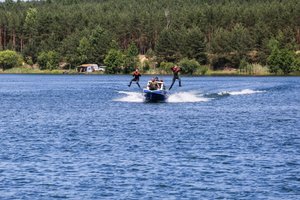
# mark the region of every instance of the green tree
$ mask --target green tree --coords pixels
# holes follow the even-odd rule
[[[111,1],[97,0],[68,0],[18,1],[8,0],[0,4],[0,50],[13,49],[22,53],[24,57],[30,56],[35,63],[39,52],[54,50],[61,53],[65,60],[73,65],[79,64],[77,48],[80,46],[79,41],[85,36],[90,43],[91,48],[87,56],[89,62],[101,63],[111,46],[106,44],[113,38],[119,45],[115,49],[124,51],[132,41],[137,45],[138,52],[144,54],[150,49],[155,50],[158,62],[177,62],[184,57],[195,58],[198,62],[203,63],[204,55],[208,56],[210,61],[212,55],[226,60],[228,65],[238,67],[240,58],[246,57],[249,62],[259,62],[265,65],[267,56],[271,53],[267,47],[268,40],[274,36],[281,44],[280,49],[299,50],[300,41],[299,20],[300,4],[299,0],[270,0],[266,1],[258,0],[249,1],[235,0],[222,0],[218,1],[206,0],[201,1],[193,0],[176,0],[172,1],[146,0]],[[257,52],[255,58],[249,59],[250,52]],[[207,46],[203,50],[203,43]]]
[[[281,63],[279,64],[280,63],[276,63],[281,66],[280,67],[284,74],[286,75],[294,71],[295,71],[294,65],[296,57],[295,59],[295,53],[293,51],[286,49],[282,49],[280,53]]]
[[[120,49],[120,47],[117,41],[116,40],[112,40],[110,43],[109,48],[112,49],[116,49],[114,50]]]
[[[37,61],[39,65],[40,69],[44,70],[46,69],[50,70],[57,69],[59,65],[60,57],[58,53],[54,51],[49,51],[47,52],[41,52],[38,57],[37,60]]]
[[[75,32],[71,34],[63,40],[62,44],[59,51],[62,56],[67,63],[74,67],[83,63],[81,59],[80,54],[84,45],[82,44],[81,48],[79,48],[80,42],[83,38],[86,38],[87,39],[89,31],[85,29],[81,31],[80,30]]]
[[[125,52],[124,63],[124,68],[123,72],[125,73],[129,73],[133,71],[136,67],[138,63],[138,49],[134,43],[132,42],[126,50]]]
[[[37,30],[38,22],[37,20],[38,12],[36,8],[29,8],[27,11],[25,20],[24,27],[28,35],[29,39],[33,39],[32,38],[36,33],[37,35]]]
[[[110,46],[111,41],[113,37],[105,30],[100,27],[96,27],[94,30],[93,29],[89,38],[88,37],[91,47],[91,49],[89,53],[91,58],[90,58],[92,62],[99,63],[97,64],[103,63],[103,61],[108,50]]]
[[[278,47],[277,47],[273,49],[271,53],[268,57],[267,59],[267,63],[269,67],[269,69],[271,73],[275,73],[276,74],[280,72],[280,65],[281,61],[280,54],[281,53]]]
[[[0,51],[0,67],[2,68],[3,72],[4,70],[19,66],[22,62],[22,58],[21,57],[17,52],[9,50],[4,50],[6,51]]]
[[[80,41],[77,50],[79,57],[78,55],[78,59],[81,64],[85,63],[90,62],[91,58],[90,60],[90,54],[92,50],[92,46],[89,40],[87,39],[89,38],[83,37]]]
[[[26,15],[24,25],[26,43],[23,48],[23,52],[22,52],[25,56],[26,57],[31,57],[33,61],[36,61],[36,54],[38,51],[37,47],[36,38],[38,34],[37,28],[38,24],[38,19],[37,21],[38,13],[37,8],[30,8],[26,11]]]
[[[207,57],[205,53],[206,44],[205,43],[205,37],[204,35],[199,28],[194,28],[192,29],[187,31],[187,32],[185,35],[185,45],[183,45],[181,46],[185,48],[182,49],[182,54],[186,56],[191,59],[193,58],[196,59],[199,63],[204,64],[207,62]]]
[[[180,36],[180,31],[168,29],[164,29],[160,34],[155,51],[156,53],[159,58],[168,62],[173,62],[178,61],[181,57],[180,46],[182,39],[181,34]]]
[[[289,74],[290,72],[295,71],[296,56],[294,52],[289,50],[285,48],[281,49],[279,47],[279,43],[277,40],[273,39],[271,39],[269,43],[269,48],[271,48],[271,53],[267,59],[267,63],[269,66],[271,74],[272,73],[277,73],[281,72],[285,74]]]
[[[124,63],[124,56],[121,51],[113,49],[110,49],[104,60],[104,64],[107,66],[105,72],[109,74],[113,74],[120,73],[122,69],[122,67]]]
[[[161,62],[159,66],[160,69],[166,73],[170,73],[171,71],[170,72],[171,69],[174,65],[174,63],[170,62]]]
[[[180,60],[179,65],[181,67],[183,75],[184,74],[188,74],[192,75],[199,67],[200,69],[200,64],[194,59],[182,58],[184,59]]]
[[[276,73],[283,72],[284,74],[288,74],[293,71],[295,70],[295,57],[293,52],[287,49],[280,49],[276,48],[274,50],[273,48],[271,55],[268,57],[267,62],[268,66],[269,64],[270,72],[272,73]]]
[[[300,56],[297,56],[294,61],[293,64],[293,69],[298,72],[300,72]]]
[[[211,49],[212,53],[218,55],[218,58],[214,58],[218,61],[215,63],[224,63],[222,64],[221,64],[220,68],[224,68],[227,63],[233,67],[238,67],[240,61],[243,57],[247,57],[247,53],[251,50],[252,42],[253,42],[252,37],[248,29],[247,29],[243,26],[241,24],[237,24],[231,29],[233,30],[228,30],[221,28],[217,30],[214,34],[211,42],[211,46],[210,51]],[[221,62],[222,59],[227,62]]]

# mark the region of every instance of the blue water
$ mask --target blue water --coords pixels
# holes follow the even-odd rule
[[[164,103],[144,103],[142,94],[134,83],[131,88],[126,87],[131,76],[57,75],[0,75],[0,199],[76,199],[80,200],[85,199],[300,199],[300,77],[182,77],[183,87],[179,88],[177,81],[171,91],[168,101]],[[150,77],[143,76],[140,83],[144,86]],[[171,80],[171,76],[162,77],[169,86]]]

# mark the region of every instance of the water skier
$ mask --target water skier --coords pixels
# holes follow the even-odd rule
[[[171,68],[171,69],[173,73],[173,78],[172,83],[169,89],[170,91],[172,87],[176,80],[177,78],[179,82],[179,87],[181,87],[181,80],[179,76],[179,71],[180,73],[181,69],[179,66],[176,65]]]
[[[134,80],[140,89],[141,88],[139,84],[139,78],[141,75],[138,69],[136,69],[133,73],[132,77],[133,76],[134,77],[130,82],[128,86],[129,88]]]

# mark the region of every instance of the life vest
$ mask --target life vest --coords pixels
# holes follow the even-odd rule
[[[153,80],[149,83],[149,89],[152,90],[156,90],[158,86],[157,82]]]
[[[132,74],[135,76],[140,76],[140,73],[136,71]]]
[[[177,73],[182,70],[178,67],[173,67],[172,70],[173,72]]]

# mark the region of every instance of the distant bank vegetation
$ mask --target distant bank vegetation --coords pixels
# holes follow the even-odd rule
[[[238,0],[221,0],[217,1],[207,0],[128,0],[124,1],[108,0],[58,0],[22,1],[7,0],[0,4],[0,67],[6,71],[19,66],[32,66],[22,70],[14,70],[27,73],[33,65],[34,70],[73,70],[79,65],[85,63],[94,63],[107,66],[106,73],[131,73],[137,65],[144,73],[170,73],[170,66],[176,63],[183,67],[183,73],[190,74],[216,74],[220,72],[246,74],[281,74],[300,73],[300,56],[299,52],[300,40],[300,0],[254,0],[250,1]]]

